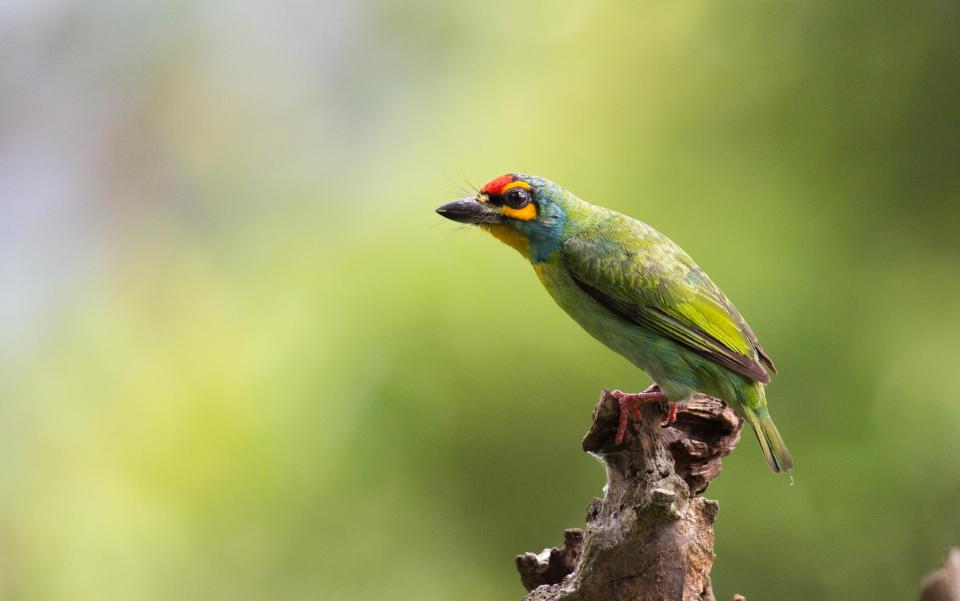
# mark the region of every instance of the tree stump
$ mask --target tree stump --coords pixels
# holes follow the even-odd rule
[[[619,403],[604,389],[594,411],[593,422],[583,440],[583,449],[601,460],[606,469],[607,480],[603,499],[593,499],[588,508],[585,529],[567,529],[563,548],[548,549],[539,554],[526,553],[515,558],[522,582],[529,592],[523,601],[702,601],[714,599],[710,577],[713,560],[713,526],[719,503],[698,496],[720,472],[720,460],[734,449],[740,437],[741,419],[720,400],[700,395],[681,406],[675,424],[662,428],[663,408],[657,404],[641,405],[641,421],[632,421],[623,445],[613,445],[619,417]]]

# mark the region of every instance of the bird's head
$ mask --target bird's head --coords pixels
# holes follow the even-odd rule
[[[505,174],[485,184],[476,195],[451,202],[438,208],[437,213],[449,219],[478,226],[519,251],[534,262],[542,261],[560,245],[567,216],[566,207],[569,195],[555,183],[536,176],[520,174]]]

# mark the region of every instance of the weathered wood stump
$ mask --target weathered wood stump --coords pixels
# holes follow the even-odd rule
[[[524,601],[664,601],[714,600],[710,577],[713,560],[713,525],[719,504],[698,496],[720,472],[720,460],[734,449],[740,437],[741,421],[722,401],[701,395],[681,407],[675,424],[662,428],[663,408],[655,404],[641,406],[642,420],[632,422],[623,446],[613,445],[619,416],[619,404],[604,390],[593,413],[593,422],[582,442],[583,449],[599,458],[606,468],[607,482],[603,499],[593,499],[588,508],[585,528],[566,530],[564,547],[520,555],[515,559],[524,585],[529,592]]]

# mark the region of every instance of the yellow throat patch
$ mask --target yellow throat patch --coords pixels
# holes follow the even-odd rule
[[[481,228],[490,233],[502,242],[512,247],[525,256],[529,256],[529,243],[526,237],[517,231],[507,225],[501,224],[481,224]]]

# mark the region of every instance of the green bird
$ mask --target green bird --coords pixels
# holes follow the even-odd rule
[[[675,419],[677,406],[698,392],[722,399],[752,426],[769,467],[775,472],[790,470],[794,462],[769,414],[764,388],[777,368],[750,328],[726,296],[679,246],[649,225],[617,212],[589,204],[550,180],[531,175],[507,174],[490,181],[474,196],[447,203],[436,210],[442,216],[458,222],[477,225],[520,252],[532,264],[539,279],[559,306],[591,335],[647,373],[656,385],[641,393],[612,392],[622,407],[616,443],[621,445],[630,413],[636,416],[638,403],[669,401],[668,423]]]

